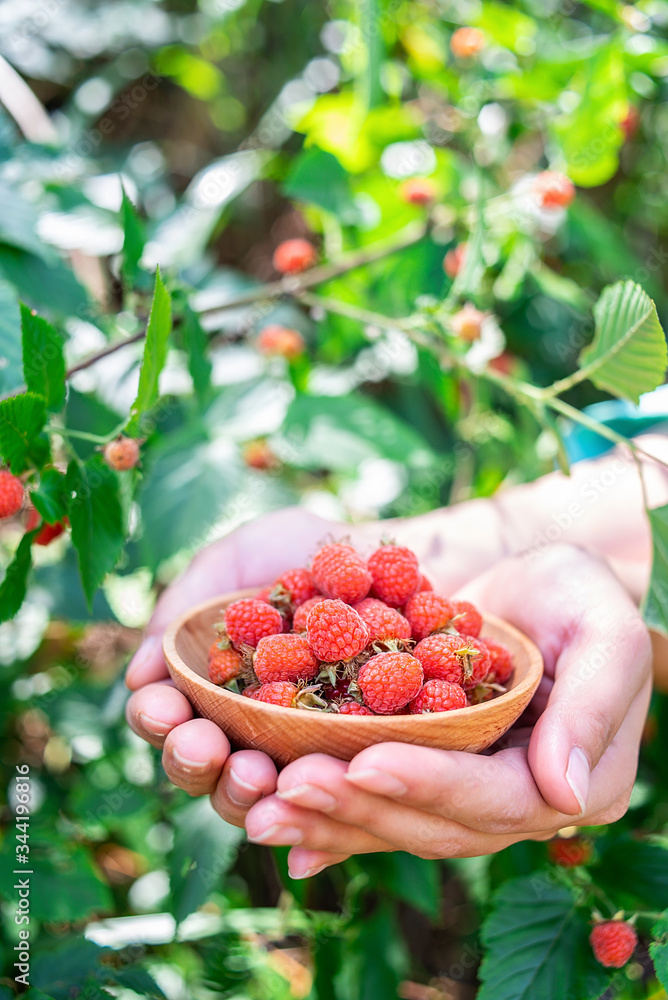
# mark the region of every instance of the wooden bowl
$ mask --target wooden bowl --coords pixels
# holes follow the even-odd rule
[[[192,608],[173,623],[164,636],[164,653],[173,682],[202,716],[216,722],[237,747],[263,750],[280,766],[309,753],[321,752],[349,761],[366,746],[389,741],[411,743],[443,749],[479,752],[494,744],[523,713],[538,686],[543,670],[542,656],[535,644],[510,624],[490,615],[485,616],[482,634],[501,641],[513,654],[515,669],[510,689],[504,694],[478,705],[443,713],[409,716],[345,716],[274,706],[243,697],[210,682],[207,675],[207,654],[215,636],[212,626],[222,618],[222,610],[233,601],[255,595],[259,587],[225,595]]]

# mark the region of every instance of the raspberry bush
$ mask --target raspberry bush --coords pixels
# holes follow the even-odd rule
[[[4,789],[11,789],[16,763],[27,762],[34,783],[29,837],[40,889],[32,895],[32,996],[258,997],[367,1000],[385,997],[657,1000],[668,987],[667,716],[666,695],[654,694],[629,813],[618,822],[453,863],[397,854],[367,855],[301,884],[288,879],[284,850],[242,844],[243,833],[163,780],[159,754],[129,738],[123,719],[123,666],[160,592],[202,546],[261,512],[294,503],[349,521],[423,513],[567,466],[580,442],[625,444],[628,408],[603,425],[585,407],[617,400],[627,407],[664,381],[666,294],[666,18],[661,3],[441,3],[395,0],[310,4],[133,0],[121,6],[64,0],[38,8],[6,4],[0,41],[0,624]],[[479,619],[391,545],[354,554],[342,539],[322,539],[328,550],[311,568],[287,566],[265,593],[227,615],[208,655],[211,680],[266,703],[354,716],[378,710],[434,711],[496,696],[513,676],[508,652],[479,636]],[[7,996],[16,994],[12,796],[7,793],[0,864],[2,984]],[[668,508],[649,509],[655,564],[643,607],[648,625],[668,632]],[[377,682],[398,661],[407,672]]]

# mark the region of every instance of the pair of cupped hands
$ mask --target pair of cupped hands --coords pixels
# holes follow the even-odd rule
[[[128,668],[128,721],[136,733],[163,752],[163,767],[172,782],[193,795],[210,794],[213,806],[227,822],[245,827],[250,841],[270,845],[290,845],[289,868],[293,878],[306,878],[357,853],[403,850],[428,859],[487,855],[523,839],[546,840],[565,826],[609,823],[621,817],[628,807],[651,689],[650,641],[637,607],[603,560],[570,545],[554,545],[542,551],[504,558],[502,532],[491,505],[473,503],[409,520],[350,527],[334,524],[295,507],[261,517],[201,551],[180,578],[162,594],[141,645]],[[396,542],[412,547],[436,590],[464,597],[517,626],[537,643],[545,660],[545,675],[527,713],[503,740],[501,748],[484,756],[388,742],[365,749],[349,763],[319,753],[303,757],[279,772],[270,758],[257,750],[232,751],[225,735],[214,722],[195,717],[189,702],[170,682],[162,653],[162,633],[174,618],[194,604],[240,588],[265,585],[289,567],[304,565],[322,541],[347,536],[363,552],[372,551],[388,528]]]

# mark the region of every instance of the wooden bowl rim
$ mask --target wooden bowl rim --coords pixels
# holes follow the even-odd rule
[[[513,636],[527,651],[529,658],[527,673],[523,680],[503,694],[489,701],[444,713],[431,713],[424,715],[380,715],[372,716],[334,715],[338,719],[345,720],[352,725],[363,722],[367,725],[386,725],[393,720],[400,720],[403,727],[409,725],[416,729],[431,720],[463,716],[475,712],[480,716],[485,712],[495,713],[500,701],[520,700],[526,693],[530,692],[529,700],[533,696],[543,673],[543,657],[535,643],[517,628],[498,616],[482,612],[484,622],[496,626]],[[234,699],[236,704],[242,696],[213,683],[206,677],[192,669],[176,650],[176,640],[179,632],[188,620],[222,603],[253,596],[261,591],[263,587],[253,587],[224,594],[192,606],[175,619],[165,632],[163,640],[163,652],[171,674],[180,674],[215,693],[223,700]],[[295,709],[252,700],[253,710],[259,709],[295,721]],[[320,718],[332,718],[323,713]],[[311,717],[317,713],[307,712]]]

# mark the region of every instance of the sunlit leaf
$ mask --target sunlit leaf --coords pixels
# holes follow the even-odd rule
[[[148,322],[140,373],[137,395],[131,409],[131,418],[127,426],[128,434],[133,435],[140,430],[142,416],[154,406],[159,396],[159,377],[166,361],[169,337],[172,324],[170,296],[163,282],[158,268],[156,275],[154,293]]]
[[[49,322],[21,303],[22,350],[24,379],[28,390],[44,398],[48,410],[55,411],[62,409],[66,393],[65,376],[64,338]]]

